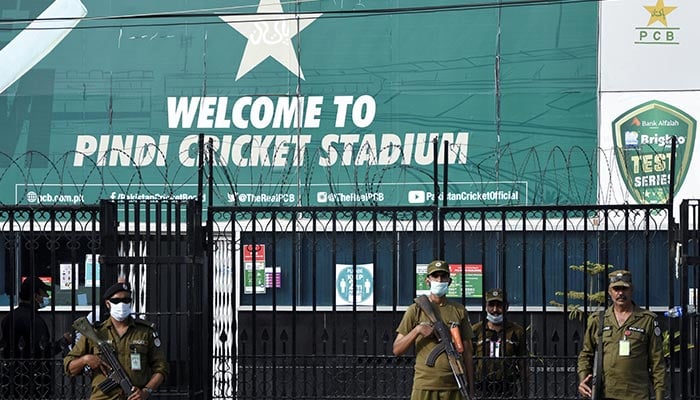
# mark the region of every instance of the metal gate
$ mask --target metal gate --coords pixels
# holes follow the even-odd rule
[[[51,305],[40,310],[36,317],[46,321],[50,337],[43,342],[53,343],[69,330],[72,321],[91,312],[104,318],[108,315],[101,301],[103,291],[123,275],[133,286],[135,313],[157,325],[170,368],[170,374],[154,398],[210,399],[209,379],[211,344],[210,323],[208,282],[200,201],[130,201],[118,202],[102,201],[99,206],[46,206],[36,207],[18,206],[0,207],[0,240],[2,252],[0,259],[0,318],[17,306],[19,289],[22,279],[28,276],[40,277],[52,286]],[[89,379],[85,377],[67,378],[63,372],[62,358],[69,349],[65,348],[40,355],[33,352],[4,351],[7,343],[14,343],[12,336],[2,338],[4,356],[0,358],[0,399],[57,399],[89,397],[90,387]]]
[[[648,206],[602,206],[477,209],[420,207],[402,208],[211,208],[204,222],[199,202],[156,201],[104,202],[97,207],[7,207],[0,209],[4,270],[10,265],[25,265],[29,275],[44,272],[58,285],[62,273],[80,265],[79,282],[84,285],[88,270],[105,288],[122,273],[134,284],[137,312],[158,325],[172,371],[158,396],[162,398],[280,399],[303,398],[406,398],[411,388],[413,357],[394,357],[391,352],[394,330],[417,288],[415,265],[438,256],[459,264],[479,264],[484,268],[478,286],[460,278],[460,298],[470,311],[472,322],[482,318],[482,297],[474,297],[465,289],[505,285],[511,296],[511,319],[528,327],[530,398],[576,398],[575,362],[584,328],[582,320],[570,319],[566,311],[575,302],[559,296],[560,305],[551,304],[557,291],[593,291],[595,283],[569,267],[591,261],[634,271],[638,303],[659,313],[673,305],[682,305],[683,318],[660,318],[670,337],[667,398],[695,399],[699,397],[697,294],[700,283],[700,202],[684,201],[678,224],[669,224],[668,208]],[[2,390],[18,382],[7,378],[27,376],[38,361],[51,370],[56,383],[50,392],[27,392],[25,398],[85,398],[87,379],[63,377],[60,358],[0,360]],[[75,318],[86,313],[80,296],[100,298],[100,287],[58,292],[43,315],[56,339]],[[339,265],[355,275],[364,268],[373,272],[377,290],[371,302],[336,297],[334,286]],[[3,276],[9,302],[14,301],[20,275]],[[587,295],[580,305],[584,314],[593,303]]]
[[[669,367],[677,373],[677,379],[671,381],[671,398],[688,399],[700,399],[700,354],[697,350],[700,336],[700,322],[698,318],[697,309],[700,281],[700,200],[684,200],[681,205],[678,230],[675,239],[675,246],[670,249],[675,262],[673,272],[680,283],[679,290],[676,294],[672,286],[669,295],[670,303],[678,305],[682,308],[682,316],[671,321],[669,328],[670,348],[672,345],[671,358]]]
[[[420,207],[289,208],[213,207],[209,209],[214,316],[213,399],[349,399],[368,398],[405,399],[411,394],[413,356],[393,357],[392,344],[402,314],[420,288],[419,267],[438,257],[462,266],[474,266],[479,272],[476,276],[463,274],[455,281],[458,299],[469,309],[472,323],[484,318],[482,293],[493,286],[506,287],[511,303],[509,318],[527,328],[529,382],[524,390],[531,399],[577,399],[576,359],[582,344],[586,317],[607,289],[606,272],[621,268],[633,271],[637,304],[660,314],[671,305],[667,288],[679,286],[670,271],[671,215],[667,206],[624,205],[616,206],[510,207],[488,208]],[[359,282],[359,274],[371,274],[374,290],[371,300],[357,295],[342,297],[342,273]],[[695,371],[685,377],[679,369],[669,368],[667,398],[679,399],[679,379],[696,379]],[[675,321],[661,317],[659,323],[673,335]],[[679,356],[672,351],[667,360],[671,366]]]
[[[156,324],[160,331],[165,353],[170,365],[170,373],[160,395],[170,398],[199,399],[210,398],[206,388],[207,378],[209,343],[205,338],[210,319],[206,311],[209,297],[207,289],[208,278],[204,253],[204,232],[202,228],[201,203],[194,200],[184,202],[169,201],[115,202],[102,201],[101,206],[102,220],[100,233],[102,246],[101,265],[106,269],[101,276],[109,282],[116,282],[118,275],[124,275],[131,281],[135,302],[134,307],[137,314]]]

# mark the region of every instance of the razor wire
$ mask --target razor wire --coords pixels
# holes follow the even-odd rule
[[[74,150],[55,156],[34,151],[13,155],[0,151],[0,162],[5,166],[0,172],[0,185],[15,192],[15,204],[92,204],[100,199],[123,200],[185,200],[196,195],[191,192],[199,183],[198,159],[199,149],[196,143],[173,158],[165,158],[165,152],[152,144],[132,149],[114,148],[103,151],[97,158]],[[419,183],[431,188],[436,182],[442,191],[443,179],[442,157],[438,158],[438,177],[434,176],[434,166],[397,163],[381,166],[378,160],[382,152],[404,152],[404,148],[395,144],[378,149],[354,147],[354,155],[364,151],[365,165],[337,165],[327,168],[317,168],[319,158],[334,149],[308,146],[303,161],[273,168],[271,160],[289,150],[280,145],[271,149],[258,148],[263,166],[236,165],[206,141],[204,151],[203,183],[207,197],[207,182],[212,182],[211,199],[205,199],[205,205],[241,205],[239,195],[244,184],[249,195],[245,206],[313,205],[313,187],[323,186],[328,193],[357,193],[349,201],[342,196],[331,196],[328,206],[364,206],[397,205],[378,202],[376,198],[360,196],[364,193],[382,192],[387,196],[400,194],[408,183]],[[466,163],[449,165],[448,187],[455,182],[469,182],[478,190],[488,190],[487,185],[497,181],[503,190],[516,190],[519,182],[528,182],[526,204],[519,199],[476,200],[473,205],[571,205],[596,203],[625,204],[631,200],[613,189],[625,186],[614,153],[621,150],[575,146],[567,148],[561,146],[520,148],[506,145],[491,149],[470,147],[470,152],[478,151],[478,157],[469,157]],[[448,144],[443,150],[450,153],[448,157],[458,157],[460,149]],[[292,194],[295,202],[282,204],[281,195]],[[144,159],[161,159],[158,166],[144,165]],[[84,165],[79,168],[72,165],[76,156],[82,157]],[[270,192],[277,195],[260,196]],[[182,159],[191,160],[183,164]]]

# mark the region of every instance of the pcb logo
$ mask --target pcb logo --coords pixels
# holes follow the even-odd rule
[[[696,130],[696,121],[688,114],[668,104],[654,100],[630,109],[614,120],[612,124],[616,157],[619,169],[628,190],[638,204],[665,204],[668,200],[671,181],[671,167],[672,137],[677,137],[674,191],[675,194],[681,186],[687,174],[693,152]]]

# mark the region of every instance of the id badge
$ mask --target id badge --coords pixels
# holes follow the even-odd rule
[[[619,343],[619,356],[629,356],[630,354],[630,342],[626,340],[620,340]]]
[[[141,369],[141,357],[140,353],[133,352],[130,354],[131,358],[131,370],[136,371],[140,371]]]

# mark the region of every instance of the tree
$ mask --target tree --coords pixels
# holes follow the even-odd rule
[[[604,306],[607,300],[607,296],[605,280],[600,278],[600,273],[604,274],[606,270],[610,271],[615,270],[613,266],[586,261],[584,265],[573,265],[569,266],[570,270],[578,271],[588,275],[587,277],[589,281],[588,288],[588,294],[582,291],[569,290],[565,292],[561,291],[554,292],[556,296],[565,297],[572,301],[568,305],[569,318],[582,320],[584,316],[583,308],[585,299],[588,298],[588,302],[589,306]],[[552,300],[549,304],[561,307],[565,307],[562,303]]]

